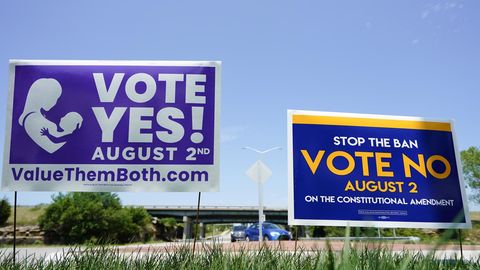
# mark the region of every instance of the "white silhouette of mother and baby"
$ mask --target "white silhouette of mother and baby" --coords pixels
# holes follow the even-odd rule
[[[35,81],[29,89],[25,103],[23,112],[19,118],[19,124],[24,127],[27,134],[36,144],[49,153],[53,153],[62,147],[69,139],[69,137],[81,127],[83,120],[82,116],[76,112],[68,112],[61,118],[58,125],[46,118],[45,113],[55,106],[62,93],[62,88],[60,84],[57,80],[49,78],[43,78]]]

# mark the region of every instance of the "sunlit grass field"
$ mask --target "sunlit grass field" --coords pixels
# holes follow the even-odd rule
[[[48,205],[39,205],[35,206],[18,206],[17,209],[17,225],[21,226],[30,225],[36,225],[38,224],[38,220],[40,216],[44,212]],[[11,214],[6,224],[13,225],[14,218],[13,207],[12,208]]]
[[[480,221],[480,212],[470,212],[471,216],[471,220],[474,221]]]

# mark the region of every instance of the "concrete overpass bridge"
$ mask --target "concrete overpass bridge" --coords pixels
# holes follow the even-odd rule
[[[199,225],[201,237],[205,236],[205,224],[220,224],[243,223],[251,223],[258,222],[258,207],[248,206],[201,206],[199,213]],[[197,207],[195,206],[143,206],[150,215],[159,219],[169,217],[174,218],[178,222],[184,222],[184,227],[183,238],[188,239],[192,238],[192,224],[196,221]],[[287,225],[288,221],[288,212],[286,208],[264,208],[264,215],[266,216],[266,220],[273,223]]]

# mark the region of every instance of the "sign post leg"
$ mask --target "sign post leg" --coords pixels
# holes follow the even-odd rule
[[[462,230],[460,229],[458,229],[459,239],[460,253],[462,262],[463,264],[463,252],[462,237]]]
[[[294,246],[295,253],[293,254],[296,254],[297,249],[298,233],[298,226],[295,226],[295,248]]]
[[[199,212],[201,197],[201,192],[199,192],[198,195],[197,210],[196,215],[195,228],[194,235],[193,250],[193,254],[194,256],[196,245],[196,243],[198,231],[199,217]]]
[[[13,241],[13,263],[15,266],[16,262],[16,228],[17,206],[17,191],[14,191],[14,224]]]

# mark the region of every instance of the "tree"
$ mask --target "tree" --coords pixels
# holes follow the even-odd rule
[[[53,197],[53,203],[49,205],[39,220],[40,228],[45,231],[45,243],[56,243],[79,244],[89,242],[97,243],[100,242],[113,242],[124,243],[138,241],[146,241],[150,239],[153,234],[152,227],[148,213],[142,208],[122,208],[119,198],[116,194],[108,193],[83,193],[71,192],[73,193],[61,194]]]
[[[163,240],[169,241],[173,241],[175,239],[176,235],[177,223],[175,219],[176,218],[168,217],[167,218],[163,218],[158,220],[157,223],[157,237]]]
[[[476,147],[471,147],[466,150],[461,151],[461,158],[463,166],[463,170],[465,178],[469,186],[475,191],[475,195],[473,197],[474,201],[480,204],[480,149]]]
[[[7,221],[11,214],[11,206],[5,198],[0,201],[0,227],[3,226],[5,226]]]

